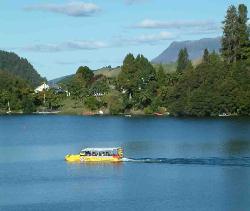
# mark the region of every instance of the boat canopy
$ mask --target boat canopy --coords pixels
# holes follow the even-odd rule
[[[122,148],[120,147],[117,147],[113,148],[85,148],[80,151],[94,151],[98,152],[107,151],[112,151],[117,150]]]

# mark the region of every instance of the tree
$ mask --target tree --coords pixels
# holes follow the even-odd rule
[[[119,88],[120,88],[126,91],[127,95],[132,95],[134,90],[136,86],[135,75],[136,71],[137,71],[135,63],[135,59],[133,55],[131,53],[127,55],[124,60],[123,63],[120,74],[118,76],[118,80]]]
[[[220,63],[222,59],[221,58],[219,54],[214,51],[213,52],[209,54],[209,63],[212,64],[216,64]]]
[[[247,11],[248,13],[247,8],[244,4],[240,4],[237,10],[235,6],[230,6],[227,11],[227,14],[223,23],[224,24],[223,28],[222,47],[221,51],[225,61],[229,64],[234,63],[241,60],[245,60],[249,58],[250,56],[250,44],[249,31],[247,23],[248,22]]]
[[[159,86],[163,86],[166,85],[166,72],[165,74],[164,69],[161,63],[160,65],[157,72],[156,73],[156,78]]]
[[[209,57],[209,52],[207,48],[204,50],[202,61],[204,62],[202,63],[209,63],[210,58]]]
[[[84,66],[80,66],[77,71],[76,73],[76,77],[82,79],[87,83],[90,83],[94,76],[94,74],[92,70],[90,70],[90,68],[86,66],[82,67]]]
[[[91,83],[90,92],[93,96],[94,95],[99,93],[103,94],[108,92],[109,91],[109,87],[107,78],[103,75],[96,75],[94,78],[94,80],[92,84]]]
[[[249,37],[250,35],[247,23],[249,19],[248,19],[247,15],[248,11],[246,6],[244,4],[240,4],[238,8],[238,27],[239,45],[239,51],[237,57],[238,60],[245,60],[249,58],[250,56],[250,42]]]
[[[92,96],[88,97],[87,97],[84,102],[84,103],[87,107],[93,111],[99,109],[100,109],[103,104],[103,102],[98,100],[96,97]]]
[[[108,95],[105,96],[105,100],[107,104],[109,110],[111,114],[119,114],[123,112],[124,112],[125,107],[124,109],[123,97],[122,97],[120,92],[116,91],[112,91],[114,92],[108,94]]]
[[[34,103],[34,99],[30,96],[25,96],[22,103],[23,111],[25,113],[31,113],[36,111],[36,108]]]
[[[223,27],[222,46],[222,47],[221,51],[224,59],[228,64],[235,62],[236,62],[237,58],[238,47],[239,39],[237,35],[238,31],[238,19],[237,10],[235,6],[232,5],[228,8],[226,16],[224,21],[222,22],[224,26]]]
[[[90,94],[90,87],[93,81],[94,75],[93,71],[88,67],[86,66],[80,66],[76,72],[75,76],[67,82],[68,84],[68,89],[71,93],[72,96],[74,100],[78,101],[83,102],[86,97]]]
[[[186,48],[182,49],[179,51],[177,63],[177,72],[182,73],[185,69],[193,67],[192,66],[192,64],[190,60],[189,61],[189,56]]]

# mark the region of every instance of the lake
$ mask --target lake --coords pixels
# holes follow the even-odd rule
[[[0,210],[125,210],[220,210],[250,210],[250,119],[246,118],[175,118],[137,117],[133,118],[119,117],[97,117],[40,115],[22,116],[0,116]],[[69,164],[64,161],[64,156],[69,153],[78,153],[82,147],[113,147],[122,146],[126,157],[132,160],[118,164]]]

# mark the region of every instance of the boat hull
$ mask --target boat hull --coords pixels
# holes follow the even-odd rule
[[[69,162],[122,162],[122,158],[118,157],[110,156],[88,156],[72,155],[66,155],[65,158],[66,161]]]

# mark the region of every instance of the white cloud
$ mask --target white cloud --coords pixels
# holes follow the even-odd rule
[[[123,38],[119,40],[119,43],[122,43],[126,45],[132,45],[147,44],[154,45],[162,41],[168,40],[172,40],[176,38],[177,37],[173,34],[169,32],[164,31],[157,34],[147,34],[141,35],[137,37],[131,38]]]
[[[64,4],[45,4],[33,5],[25,7],[25,9],[31,11],[35,10],[42,11],[47,11],[51,12],[64,14],[70,16],[81,17],[90,16],[98,12],[100,9],[97,5],[93,3],[88,3],[80,2],[76,1],[78,2],[71,2]]]
[[[218,24],[216,22],[207,20],[201,21],[194,20],[188,21],[161,21],[149,19],[146,19],[142,21],[134,26],[135,28],[154,29],[176,29],[178,30],[183,29],[187,29],[212,30],[218,30],[219,28]]]
[[[20,49],[25,51],[36,52],[52,52],[50,53],[57,52],[67,51],[86,50],[93,50],[105,48],[117,48],[121,47],[125,45],[136,45],[147,44],[154,45],[162,41],[167,40],[173,40],[177,37],[173,34],[165,31],[163,31],[157,34],[146,34],[138,36],[139,37],[125,38],[119,37],[111,42],[95,41],[86,40],[82,41],[71,41],[54,44],[38,44],[27,46],[18,49]]]
[[[82,50],[91,50],[103,48],[108,47],[106,43],[99,41],[68,41],[70,42],[66,42],[57,44],[40,44],[23,47],[22,49],[26,51],[41,52],[59,52],[63,51]]]
[[[154,34],[142,35],[134,39],[134,41],[135,41],[139,43],[149,43],[165,40],[171,40],[175,37],[172,33],[166,32],[161,32],[158,34]]]

